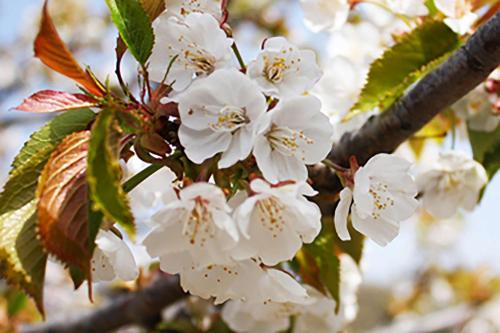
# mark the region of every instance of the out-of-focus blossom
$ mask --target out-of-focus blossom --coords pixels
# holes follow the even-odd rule
[[[338,122],[348,112],[358,99],[360,93],[364,83],[365,71],[356,66],[347,58],[343,56],[336,56],[325,63],[325,73],[316,86],[313,93],[322,101],[322,112],[328,115],[333,121]]]
[[[331,57],[338,56],[342,56],[348,59],[355,66],[363,68],[367,68],[375,58],[379,57],[383,51],[384,42],[380,29],[372,23],[366,21],[362,21],[358,23],[349,23],[345,25],[340,30],[332,32],[328,45],[328,52]]]
[[[247,74],[258,83],[264,93],[271,96],[279,98],[286,98],[303,94],[309,91],[316,83],[320,79],[322,72],[316,62],[316,57],[314,52],[310,50],[301,50],[291,43],[284,37],[274,37],[266,40],[263,49],[256,59],[249,64]]]
[[[456,213],[459,208],[463,208],[469,211],[473,210],[477,203],[480,190],[487,183],[488,179],[485,169],[481,164],[468,157],[465,153],[458,151],[448,151],[450,152],[441,153],[438,159],[430,165],[427,171],[421,173],[417,178],[417,182],[419,190],[422,194],[422,198],[423,208],[435,217],[444,218],[450,217]]]
[[[435,0],[434,2],[436,6],[446,17],[444,21],[453,31],[457,33],[462,35],[468,32],[478,17],[478,15],[472,12],[472,4],[471,0]]]
[[[314,32],[318,32],[329,29],[335,30],[341,28],[346,23],[350,8],[349,0],[301,0],[301,3],[304,14],[304,21],[307,28]]]
[[[138,269],[133,255],[130,249],[124,241],[111,231],[100,230],[96,239],[96,247],[91,262],[92,282],[107,281],[113,281],[116,277],[125,281],[130,281],[136,279],[138,275]]]
[[[423,16],[428,15],[429,12],[424,0],[386,0],[388,7],[396,13],[401,14],[412,17],[417,16]]]
[[[468,127],[473,130],[478,131],[491,132],[495,130],[500,122],[500,114],[494,110],[493,104],[497,99],[496,95],[490,94],[486,91],[483,85],[480,85],[470,92],[464,97],[452,106],[452,107],[460,118],[467,121]]]

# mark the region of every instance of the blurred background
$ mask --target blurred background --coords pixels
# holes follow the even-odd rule
[[[384,249],[367,239],[362,266],[364,281],[359,293],[359,314],[348,332],[500,332],[500,273],[500,226],[497,207],[500,194],[500,177],[496,176],[487,188],[480,204],[474,212],[461,214],[451,219],[438,221],[421,214],[403,223],[400,235]],[[380,8],[369,5],[360,6],[341,30],[334,32],[312,33],[304,26],[302,8],[297,0],[233,0],[230,13],[235,38],[247,62],[255,57],[264,38],[284,34],[295,44],[316,50],[325,74],[316,91],[333,123],[339,119],[345,104],[357,96],[370,62],[392,43],[394,36],[408,29],[404,22]],[[49,119],[50,115],[22,113],[13,109],[26,97],[42,88],[77,92],[77,88],[71,81],[45,68],[33,55],[32,44],[37,32],[43,0],[0,0],[0,184],[4,182],[13,158],[29,135]],[[104,0],[51,0],[50,10],[58,30],[80,63],[91,66],[98,77],[114,80],[114,48],[117,34],[110,21]],[[65,272],[56,263],[50,262],[47,274],[45,296],[47,319],[52,320],[78,315],[95,307],[87,300],[85,286],[75,292]],[[13,332],[18,324],[34,322],[40,319],[31,302],[18,292],[9,288],[0,279],[0,332]],[[453,147],[470,153],[470,148],[462,133],[457,128],[457,139],[428,140],[418,157],[409,145],[401,147],[399,153],[421,164],[441,150]],[[126,285],[113,284],[96,287],[100,293],[96,305],[104,301]],[[127,57],[122,67],[125,80],[131,83],[135,82],[136,69],[133,60]],[[355,73],[341,64],[344,57],[356,66]],[[143,249],[135,247],[139,263],[143,259]],[[148,216],[143,212],[137,215]]]

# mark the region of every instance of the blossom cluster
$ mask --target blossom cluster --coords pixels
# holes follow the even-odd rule
[[[336,54],[332,72],[336,76],[341,70],[348,85],[330,85],[329,72],[324,77],[313,51],[301,49],[282,36],[265,39],[257,57],[247,64],[243,62],[230,32],[225,26],[219,1],[186,1],[170,6],[154,23],[156,39],[148,70],[152,81],[170,86],[172,92],[160,102],[166,104],[173,103],[178,109],[178,138],[187,162],[202,168],[230,171],[237,165],[247,169],[243,186],[236,186],[231,191],[218,185],[213,176],[172,184],[175,177],[171,172],[143,185],[149,192],[145,195],[131,194],[132,201],[156,208],[149,224],[151,228],[143,242],[149,256],[159,259],[161,271],[180,276],[181,286],[186,292],[224,305],[221,315],[233,331],[241,332],[278,332],[290,328],[290,317],[295,317],[293,332],[337,332],[354,319],[356,311],[355,295],[361,279],[357,266],[348,255],[341,254],[340,305],[326,292],[322,292],[305,283],[288,265],[305,244],[313,243],[322,230],[322,213],[312,199],[317,193],[308,182],[308,167],[324,160],[343,131],[355,129],[358,125],[340,130],[340,120],[356,100],[366,72],[363,68],[369,61]],[[350,227],[382,246],[389,244],[399,233],[400,223],[412,217],[419,207],[438,217],[450,217],[461,207],[470,210],[476,205],[480,191],[488,180],[482,165],[462,153],[446,152],[426,170],[415,172],[410,162],[395,154],[377,154],[360,167],[354,159],[349,168],[324,163],[335,171],[344,184],[334,215],[334,226],[339,239],[346,241],[351,239]],[[137,276],[137,266],[130,250],[114,232],[101,230],[97,238],[97,248],[92,261],[94,280],[132,279]],[[350,5],[347,1],[302,0],[307,25],[313,30],[346,28],[348,35],[351,28],[346,22]],[[436,5],[447,17],[449,26],[463,33],[472,19],[464,7],[449,9],[448,2],[436,0]],[[386,4],[395,12],[410,16],[422,16],[428,14],[424,2],[387,0]],[[373,59],[379,52],[380,46],[371,41],[359,47]],[[321,91],[326,86],[336,88],[332,102]],[[326,108],[332,107],[336,114],[333,118]],[[360,24],[356,29],[371,29]],[[347,36],[336,35],[339,41]]]

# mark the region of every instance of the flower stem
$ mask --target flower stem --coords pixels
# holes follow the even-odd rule
[[[233,43],[231,47],[236,57],[241,68],[241,70],[246,71],[246,66],[244,61],[238,48],[236,43]]]
[[[163,167],[163,165],[159,164],[152,164],[141,171],[128,180],[123,184],[123,188],[126,193],[130,192],[145,180]]]

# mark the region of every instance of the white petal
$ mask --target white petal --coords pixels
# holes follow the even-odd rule
[[[335,211],[335,215],[334,220],[336,230],[338,235],[340,239],[345,241],[351,239],[347,226],[348,220],[348,216],[352,201],[352,192],[350,188],[346,187],[340,192],[340,200]]]
[[[365,218],[360,217],[357,211],[356,206],[354,203],[351,213],[351,218],[354,228],[377,243],[377,244],[381,246],[385,246],[395,238],[399,233],[399,225],[393,222],[388,221],[380,218],[374,219],[368,216]]]

